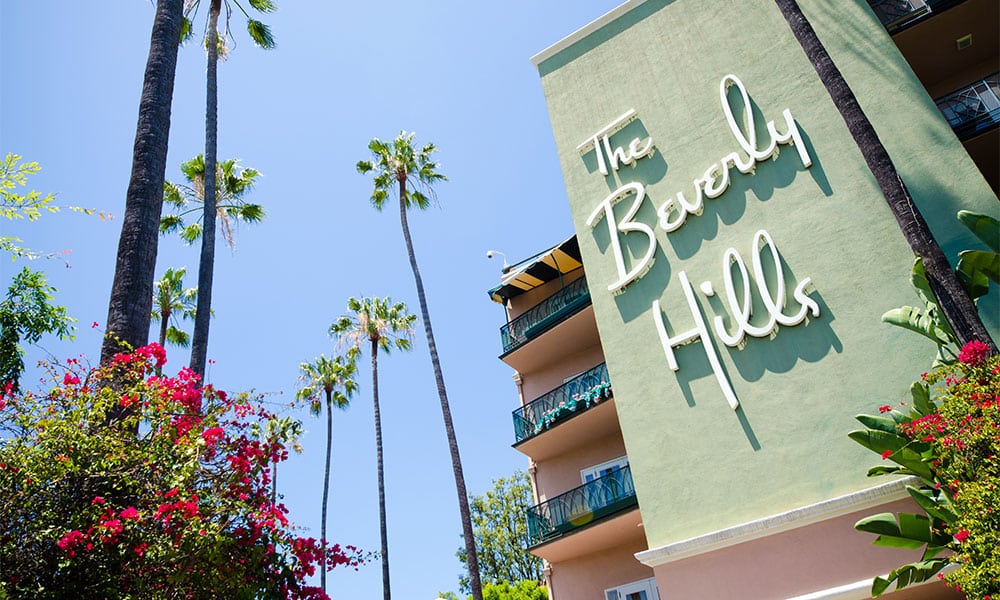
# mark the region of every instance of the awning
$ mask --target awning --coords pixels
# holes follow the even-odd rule
[[[512,266],[502,275],[501,284],[488,292],[493,301],[503,304],[509,299],[557,278],[562,274],[566,274],[583,266],[577,239],[575,235],[561,243]]]

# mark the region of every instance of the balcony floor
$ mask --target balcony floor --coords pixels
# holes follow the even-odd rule
[[[556,359],[567,355],[568,349],[575,348],[581,349],[591,347],[600,343],[592,304],[588,306],[500,357],[507,364],[523,375],[542,370]]]

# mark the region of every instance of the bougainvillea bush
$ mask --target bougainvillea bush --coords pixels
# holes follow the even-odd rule
[[[987,345],[974,340],[963,347],[956,363],[925,374],[911,389],[914,402],[905,409],[882,405],[879,416],[863,415],[857,417],[868,429],[849,434],[855,441],[880,454],[885,464],[870,469],[869,475],[899,474],[919,477],[907,490],[925,514],[878,514],[859,521],[857,529],[878,535],[874,542],[878,545],[925,550],[921,560],[901,567],[873,581],[873,596],[878,596],[896,582],[897,588],[937,577],[974,599],[1000,599],[1000,356],[989,357]]]
[[[272,500],[270,467],[286,458],[300,426],[294,419],[272,415],[247,394],[231,397],[199,382],[197,375],[184,368],[174,377],[157,375],[166,360],[164,350],[155,344],[118,356],[106,367],[91,371],[74,359],[58,372],[48,393],[15,393],[8,385],[0,399],[0,598],[325,598],[323,591],[305,584],[326,552],[328,568],[358,565],[363,558],[358,550],[298,536],[283,505]]]

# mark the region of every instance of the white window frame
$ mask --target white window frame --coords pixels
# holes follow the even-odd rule
[[[581,470],[580,472],[582,485],[601,477],[601,471],[616,468],[621,469],[627,467],[629,463],[627,455],[625,455],[606,462],[591,466]],[[591,480],[587,480],[588,476],[590,476]]]
[[[627,600],[627,594],[635,594],[645,592],[647,596],[647,600],[659,600],[658,590],[656,584],[656,579],[654,577],[621,585],[614,588],[609,588],[604,591],[604,596],[605,600]]]

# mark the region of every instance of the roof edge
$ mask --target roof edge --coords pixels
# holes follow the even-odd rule
[[[574,32],[568,36],[544,49],[530,58],[531,62],[536,68],[543,62],[608,24],[639,5],[643,4],[647,0],[629,0],[595,20]]]

